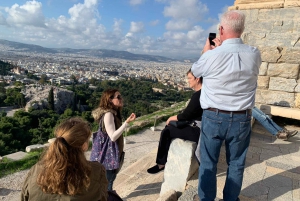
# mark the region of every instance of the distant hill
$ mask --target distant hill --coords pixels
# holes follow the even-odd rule
[[[97,57],[102,58],[117,58],[131,60],[137,60],[154,61],[158,62],[179,61],[176,59],[174,59],[161,56],[149,55],[139,54],[135,54],[125,51],[119,51],[103,49],[83,49],[61,48],[46,48],[41,46],[35,45],[16,42],[5,40],[0,39],[0,45],[3,45],[9,47],[10,49],[13,48],[13,50],[9,50],[11,53],[26,52],[56,54],[63,53],[72,54],[76,54],[80,55]]]

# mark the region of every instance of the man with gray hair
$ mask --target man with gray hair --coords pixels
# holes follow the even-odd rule
[[[201,164],[199,168],[199,177],[198,194],[201,201],[213,201],[216,196],[216,181],[217,165],[223,140],[225,141],[226,153],[226,160],[228,165],[226,181],[223,191],[223,197],[224,201],[234,201],[239,200],[239,196],[241,189],[246,156],[250,141],[251,127],[251,110],[255,104],[255,95],[257,84],[257,79],[261,62],[261,57],[258,49],[244,44],[240,37],[244,30],[245,16],[241,11],[228,11],[223,14],[219,27],[219,38],[214,39],[215,45],[211,45],[208,38],[204,47],[202,56],[193,64],[192,69],[193,74],[197,77],[203,77],[203,86],[200,98],[200,102],[203,109],[202,125],[200,139],[200,150]]]

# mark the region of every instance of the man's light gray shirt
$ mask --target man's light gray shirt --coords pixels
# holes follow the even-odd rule
[[[198,61],[194,63],[191,70],[195,77],[203,77],[203,84],[200,98],[200,102],[203,109],[212,108],[216,108],[229,111],[239,111],[248,109],[252,109],[255,103],[255,95],[257,84],[257,79],[261,62],[261,56],[258,49],[244,44],[240,38],[236,38],[234,39],[228,39],[223,41],[222,45],[212,50],[207,51],[200,57]]]

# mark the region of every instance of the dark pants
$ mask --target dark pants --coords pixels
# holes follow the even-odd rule
[[[182,127],[184,128],[179,128],[172,126],[167,126],[162,130],[161,134],[158,149],[156,160],[156,163],[161,165],[165,165],[167,161],[167,158],[169,149],[172,139],[178,138],[180,139],[192,141],[198,143],[200,134],[200,128],[196,126],[194,127],[190,126]]]
[[[113,183],[116,178],[116,170],[106,170],[106,175],[108,182],[108,191],[112,191]]]

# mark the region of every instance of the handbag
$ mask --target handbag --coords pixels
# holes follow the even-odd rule
[[[169,125],[179,128],[182,128],[190,125],[194,122],[193,121],[189,121],[185,120],[187,121],[171,121],[170,120]]]
[[[104,166],[106,170],[115,170],[120,168],[120,155],[118,146],[117,142],[115,142],[111,141],[111,140],[106,132],[104,132],[101,125],[102,125],[103,118],[102,117],[99,123],[99,127],[98,131],[93,133],[92,149],[91,152],[90,161],[96,161],[100,163]]]

